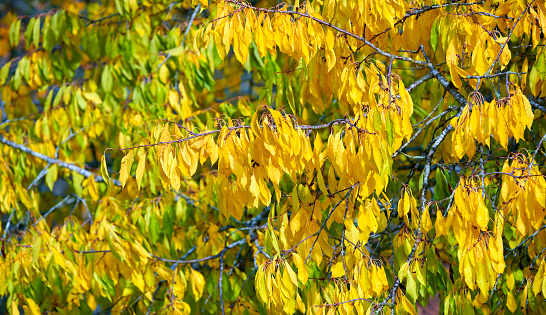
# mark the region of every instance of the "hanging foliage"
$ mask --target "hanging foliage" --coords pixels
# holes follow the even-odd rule
[[[11,314],[73,313],[274,314],[414,314],[438,295],[441,313],[546,313],[546,150],[546,6],[543,1],[497,0],[480,1],[330,0],[295,1],[185,0],[124,0],[74,3],[60,0],[42,10],[5,12],[0,25],[0,208],[1,216],[0,295]]]

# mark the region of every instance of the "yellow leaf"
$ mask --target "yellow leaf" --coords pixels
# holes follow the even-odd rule
[[[479,75],[483,75],[489,68],[489,66],[485,56],[485,43],[484,41],[480,41],[476,46],[473,51],[472,54],[472,65],[478,74]]]
[[[250,184],[249,191],[252,195],[253,196],[258,197],[260,192],[259,186],[255,176],[252,176],[251,179]]]
[[[185,294],[187,287],[187,281],[183,273],[176,269],[175,282],[173,286],[173,287],[175,295],[179,298],[183,298]]]
[[[398,273],[398,278],[399,276],[400,281],[403,281],[406,277],[408,273],[409,267],[409,265],[407,261],[401,265],[401,266]]]
[[[326,46],[326,50],[333,50],[334,48],[335,40],[335,36],[330,28],[328,28],[326,35],[326,43],[325,41]]]
[[[521,296],[520,305],[522,313],[526,313],[527,308],[528,294],[528,290],[529,282],[527,282],[527,283],[522,291],[523,292]]]
[[[474,271],[474,267],[471,262],[469,258],[470,254],[464,256],[462,263],[463,269],[464,279],[470,289],[473,290],[475,289],[475,283],[474,279],[475,279]]]
[[[126,160],[127,170],[128,175],[130,175],[133,162],[134,162],[134,155],[133,150],[129,150],[129,152],[126,156]]]
[[[185,52],[185,48],[183,46],[179,46],[165,51],[163,51],[164,54],[174,56],[178,56],[184,53]]]
[[[177,168],[177,164],[176,162],[172,162],[170,168],[170,172],[169,176],[171,185],[175,191],[178,191],[180,188],[181,184],[179,174],[179,172]]]
[[[33,315],[41,315],[41,312],[39,307],[34,300],[30,298],[26,298],[26,300],[28,307]]]
[[[66,268],[65,260],[63,256],[57,249],[53,249],[53,255],[55,263],[61,267],[62,269]]]
[[[305,305],[302,300],[299,294],[297,292],[297,296],[296,301],[298,309],[304,314],[305,314]]]
[[[499,120],[496,126],[495,130],[497,135],[498,135],[497,139],[501,145],[505,148],[507,147],[508,143],[508,139],[509,137],[506,122],[503,118],[502,115],[499,115]]]
[[[411,205],[411,202],[409,194],[407,190],[406,190],[404,194],[403,199],[401,203],[401,205],[399,205],[399,209],[403,210],[402,211],[400,214],[400,211],[399,212],[400,217],[404,217],[405,216],[409,213]]]
[[[480,200],[478,205],[476,221],[477,222],[480,229],[484,231],[488,228],[487,227],[489,219],[488,209],[483,202],[483,200]]]
[[[457,51],[456,50],[454,41],[450,42],[450,43],[446,52],[446,62],[449,64],[457,65],[458,61]]]
[[[267,301],[267,293],[266,284],[263,278],[264,271],[262,267],[263,266],[260,266],[256,274],[255,279],[255,286],[257,289],[258,294],[258,298],[263,302]]]
[[[97,303],[96,298],[94,295],[89,292],[88,291],[85,295],[85,299],[87,303],[87,304],[92,311],[95,311],[97,307]]]
[[[444,235],[446,235],[446,226],[445,219],[443,216],[442,212],[439,210],[437,210],[436,222],[435,223],[435,228],[437,236]]]
[[[323,259],[323,250],[319,247],[321,246],[315,246],[311,253],[311,256],[313,260],[318,264],[316,265],[320,265]]]
[[[301,257],[297,253],[293,253],[293,259],[296,266],[298,270],[298,274],[297,275],[300,282],[305,285],[308,279],[308,272]]]
[[[505,46],[503,50],[499,59],[501,66],[501,70],[504,70],[508,63],[510,62],[511,58],[511,52],[507,46]]]
[[[500,232],[497,232],[495,239],[489,242],[489,254],[492,260],[498,262],[502,263],[504,262],[503,251],[503,244],[502,237]],[[501,272],[503,271],[497,270],[497,272]]]
[[[20,314],[17,303],[16,304],[14,300],[12,300],[11,305],[11,314],[14,315],[18,315]]]
[[[266,41],[264,32],[262,27],[258,26],[255,33],[255,40],[257,48],[259,53],[262,58],[266,56],[267,52]],[[260,20],[263,20],[262,16],[260,16]]]
[[[101,159],[101,170],[102,176],[105,182],[110,186],[110,179],[108,173],[105,157],[104,154]]]
[[[329,73],[335,65],[336,61],[336,56],[334,50],[326,50],[326,57],[327,69]]]
[[[202,295],[205,283],[205,280],[202,274],[192,268],[191,271],[191,280],[192,292],[195,298],[200,298]]]
[[[210,145],[208,147],[208,154],[210,158],[211,162],[211,165],[215,164],[218,159],[218,147],[217,145],[211,137],[209,141]]]
[[[141,186],[142,180],[145,169],[146,152],[140,156],[140,157],[136,172],[136,181],[139,188],[140,190]]]
[[[345,229],[346,227],[345,235],[346,239],[350,242],[352,246],[356,245],[360,237],[360,234],[358,230],[351,219],[349,217],[345,222]]]
[[[91,177],[87,179],[87,182],[88,192],[91,197],[94,201],[98,201],[99,197],[99,195],[96,183],[94,179],[94,177]]]
[[[430,217],[429,210],[428,206],[427,206],[424,211],[422,215],[421,222],[421,229],[426,233],[430,231],[432,227],[432,222]]]
[[[333,266],[331,271],[332,275],[332,278],[338,278],[346,274],[344,269],[343,262],[338,262]]]
[[[401,294],[400,296],[401,298],[402,306],[406,311],[412,315],[417,315],[417,313],[414,307],[410,301],[409,301],[405,295]]]
[[[507,300],[506,305],[508,308],[512,313],[515,312],[515,311],[517,307],[517,303],[514,297],[511,292],[507,292]]]
[[[121,163],[119,179],[123,188],[125,185],[128,177],[127,164],[127,156],[125,156],[124,158],[123,156]]]
[[[166,64],[163,64],[159,70],[159,79],[162,83],[166,84],[168,81],[170,74],[169,70]]]
[[[143,274],[137,270],[133,270],[135,271],[131,274],[131,280],[134,285],[142,292],[145,292],[145,284]]]
[[[535,296],[539,294],[542,289],[542,285],[544,277],[544,263],[541,263],[539,268],[534,278],[533,287],[533,292]]]
[[[188,148],[187,152],[190,157],[190,161],[188,161],[189,168],[189,172],[190,176],[194,174],[196,172],[199,160],[199,153],[192,150],[193,149]]]
[[[83,93],[84,98],[85,98],[95,104],[101,104],[102,102],[102,101],[99,95],[95,92],[92,93],[84,92]]]
[[[521,72],[523,72],[523,74],[521,76],[521,90],[525,90],[525,89],[527,82],[527,78],[529,70],[528,60],[527,57],[526,57],[523,62]]]
[[[289,275],[291,281],[297,288],[298,284],[298,280],[297,276],[293,270],[290,266],[291,265],[286,264],[285,267],[285,268]]]
[[[457,72],[457,69],[455,69],[459,67],[455,64],[450,62],[448,62],[448,65],[451,78],[452,82],[457,89],[460,89],[462,85],[462,83]]]
[[[274,248],[277,252],[278,253],[280,253],[280,248],[278,244],[277,236],[275,234],[273,229],[271,225],[273,224],[269,224],[269,230],[272,243],[272,244]],[[240,219],[240,217],[237,217],[237,219]]]
[[[544,296],[545,293],[543,292],[546,292],[546,278],[543,278],[542,285],[542,290]]]
[[[34,240],[34,242],[32,246],[32,262],[33,264],[36,263],[39,257],[39,255],[41,251],[41,238],[38,237],[38,238]]]
[[[411,97],[409,93],[406,89],[404,84],[402,80],[399,80],[399,89],[398,89],[401,99],[401,100],[405,107],[404,113],[403,113],[405,117],[410,117],[413,113],[413,103]]]
[[[510,290],[514,288],[515,283],[515,279],[513,274],[512,269],[507,269],[507,274],[506,272],[507,280],[506,279],[507,288]]]

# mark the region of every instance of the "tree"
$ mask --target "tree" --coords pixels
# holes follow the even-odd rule
[[[544,313],[546,309],[546,211],[546,6],[543,1],[503,0],[474,1],[322,0],[289,2],[224,0],[206,1],[117,0],[75,3],[60,0],[33,14],[7,13],[0,29],[0,52],[7,61],[1,68],[0,187],[2,221],[0,294],[10,313],[193,313],[286,313],[325,314],[416,313],[416,304],[424,306],[437,294],[442,313]]]

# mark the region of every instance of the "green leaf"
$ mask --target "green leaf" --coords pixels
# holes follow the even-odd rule
[[[9,70],[10,68],[11,62],[7,62],[2,68],[0,71],[0,86],[4,85],[7,79],[9,74]]]
[[[52,16],[49,22],[50,22],[50,27],[51,31],[54,36],[55,40],[59,39],[60,33],[59,20],[63,19],[62,18],[61,13],[62,15],[62,12],[58,12]]]
[[[51,192],[53,189],[54,183],[55,183],[58,177],[58,165],[56,164],[52,164],[54,165],[51,165],[45,177],[45,180],[46,184],[50,190]]]
[[[112,76],[111,69],[110,65],[106,65],[103,70],[101,78],[101,84],[105,92],[109,92],[112,90],[113,80]]]
[[[280,104],[284,104],[287,102],[286,98],[284,98],[285,85],[283,81],[284,80],[279,80],[279,81],[276,87],[275,104],[276,108],[280,108],[283,106]]]
[[[374,128],[377,132],[381,132],[382,130],[382,125],[383,123],[381,118],[381,114],[376,108],[374,111],[373,124]]]
[[[451,308],[450,306],[451,296],[449,295],[447,295],[444,301],[443,310],[443,314],[448,314],[451,312],[449,312]]]
[[[438,22],[439,17],[437,18],[436,18],[432,26],[431,31],[430,42],[434,52],[435,50],[436,52],[438,45],[439,41],[439,37]]]
[[[40,19],[41,18],[37,17],[35,22],[33,26],[33,43],[36,48],[40,47],[39,46],[40,38]]]
[[[265,88],[266,94],[266,99],[268,106],[271,106],[272,100],[273,82],[273,77],[271,77],[266,83],[266,90]]]
[[[115,294],[115,286],[112,280],[111,280],[105,275],[103,276],[96,272],[93,272],[93,276],[94,278],[99,284],[102,289],[104,289],[107,294],[108,295],[106,297],[110,300],[112,300],[112,296],[116,295]]]
[[[262,88],[260,91],[259,96],[259,102],[261,105],[262,100],[267,96],[268,92],[266,88]],[[268,103],[269,105],[269,102]]]
[[[64,85],[60,87],[53,101],[52,106],[55,107],[59,105],[63,97],[64,92],[66,88]]]
[[[121,16],[124,16],[124,12],[122,8],[122,5],[120,0],[115,0],[115,5],[118,12]]]
[[[442,170],[439,167],[436,171],[435,177],[436,181],[436,185],[434,189],[434,194],[433,196],[436,201],[444,199],[448,197],[449,197],[449,193],[448,184],[446,177]]]
[[[154,244],[158,242],[161,229],[160,227],[160,223],[155,213],[152,213],[150,217],[149,229],[150,237],[152,244]]]
[[[270,255],[272,255],[272,244],[271,240],[270,233],[264,233],[264,241],[265,245],[264,248],[266,253]]]
[[[48,94],[45,102],[44,103],[46,108],[50,107],[51,106],[54,92],[53,88]]]
[[[42,31],[43,36],[42,41],[42,46],[47,52],[51,53],[54,46],[55,46],[56,42],[55,36],[53,32],[51,27],[47,24],[44,24]],[[74,51],[74,55],[77,56],[76,51]]]
[[[293,114],[298,116],[298,112],[296,108],[296,104],[291,80],[288,77],[287,82],[286,97]]]
[[[51,134],[50,133],[49,124],[47,120],[47,117],[44,117],[43,120],[42,127],[43,125],[42,131],[43,135],[47,138],[49,138]]]
[[[149,61],[150,65],[154,65],[156,62],[158,58],[159,48],[158,50],[159,43],[156,36],[150,42],[149,48],[149,52],[150,56],[149,57]]]
[[[76,101],[78,106],[81,110],[85,111],[87,107],[87,102],[82,96],[80,91],[79,90],[76,94]]]
[[[18,66],[18,70],[19,70],[25,80],[28,81],[30,80],[30,63],[28,58],[27,57],[23,57],[19,62]]]
[[[40,74],[45,81],[49,81],[49,70],[48,63],[46,59],[41,59],[40,63],[39,61],[39,66]]]
[[[30,46],[32,42],[33,36],[32,38],[34,27],[34,25],[36,20],[35,18],[31,18],[28,24],[24,35],[25,41],[25,46],[27,50]]]
[[[165,234],[166,237],[170,237],[172,235],[176,218],[176,207],[168,207],[164,210],[163,219],[163,230]]]
[[[33,264],[36,263],[39,257],[39,254],[41,250],[41,239],[40,237],[36,235],[36,240],[35,240],[33,245],[32,246],[32,260]]]
[[[415,304],[415,302],[417,298],[417,291],[416,282],[414,278],[413,277],[412,273],[409,268],[407,274],[407,280],[406,291],[407,295],[412,303]]]
[[[271,227],[270,229],[270,233],[272,244],[274,248],[277,252],[278,253],[280,253],[280,249],[277,238],[272,229]]]
[[[539,74],[538,67],[536,64],[535,66],[531,68],[528,80],[529,86],[532,92],[533,91],[535,90],[536,83],[537,85],[539,78]]]
[[[546,52],[542,51],[544,52],[538,57],[536,64],[536,68],[542,80],[544,77],[546,77]]]
[[[233,117],[233,115],[237,110],[237,108],[231,104],[227,102],[224,102],[219,105],[220,110],[224,113],[228,114],[231,117]]]
[[[387,115],[386,121],[386,125],[385,127],[387,135],[387,140],[389,145],[392,146],[393,142],[394,144],[395,134],[395,127],[392,121],[392,119],[390,115]]]
[[[416,268],[416,276],[418,281],[424,286],[426,285],[426,280],[424,275],[421,269],[422,268]]]
[[[471,301],[465,300],[464,304],[464,308],[462,312],[463,314],[474,315],[475,313],[475,309]]]
[[[256,62],[252,63],[254,67],[261,70],[262,69],[263,69],[265,65],[260,55],[256,45],[254,42],[251,42],[250,51],[249,57],[250,56],[254,57],[251,59]],[[212,47],[210,44],[209,47]]]
[[[21,24],[21,20],[19,19],[17,19],[11,24],[9,32],[10,45],[13,47],[15,47],[19,44],[20,28]]]
[[[78,196],[83,197],[82,180],[83,182],[84,176],[80,174],[75,171],[72,171],[72,181],[74,190]]]

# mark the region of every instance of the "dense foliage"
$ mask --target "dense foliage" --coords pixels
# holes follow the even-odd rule
[[[2,118],[0,125],[0,210],[2,217],[0,268],[2,307],[15,314],[67,313],[294,314],[329,314],[410,313],[439,296],[441,313],[546,313],[546,118],[546,4],[541,0],[448,1],[444,0],[325,0],[301,1],[179,0],[114,0],[75,2],[58,0],[30,15],[14,10],[5,13],[0,26],[0,87]]]

